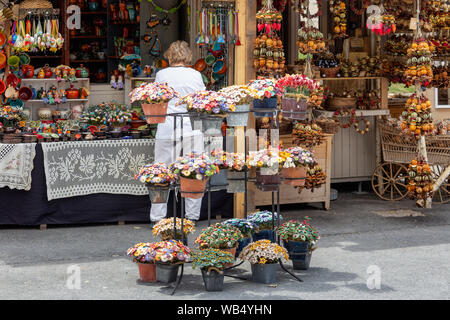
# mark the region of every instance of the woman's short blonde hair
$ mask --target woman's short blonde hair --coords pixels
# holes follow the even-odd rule
[[[192,52],[189,47],[189,44],[185,41],[181,41],[179,40],[172,43],[171,44],[167,51],[164,53],[164,57],[169,60],[169,65],[171,65],[182,64],[186,66],[191,64],[192,56]]]

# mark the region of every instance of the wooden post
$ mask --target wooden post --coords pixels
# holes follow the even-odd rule
[[[235,65],[234,76],[236,84],[245,84],[254,78],[254,74],[252,59],[253,41],[256,37],[256,0],[236,0],[236,8],[238,12],[239,26],[239,36],[241,45],[235,47]],[[239,218],[244,218],[245,214],[245,193],[238,193],[234,195],[234,217]],[[234,127],[235,141],[235,152],[239,152],[243,153],[245,149],[245,140],[244,127]],[[249,121],[249,126],[253,128],[254,118],[250,114]]]

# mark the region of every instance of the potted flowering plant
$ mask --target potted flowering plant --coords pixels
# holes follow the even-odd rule
[[[279,87],[276,87],[276,80],[272,79],[260,79],[256,80],[252,80],[248,85],[249,87],[258,91],[259,99],[255,99],[253,102],[253,108],[256,109],[260,108],[267,109],[277,109],[277,103],[278,99],[277,97],[282,95],[282,92]],[[274,116],[274,112],[254,112],[255,117],[269,117]]]
[[[191,250],[181,242],[176,240],[167,240],[165,241],[161,241],[154,244],[154,260],[156,264],[156,280],[160,282],[169,283],[175,281],[178,273],[179,266],[184,263],[188,261],[190,257]]]
[[[187,238],[187,235],[195,231],[195,227],[193,221],[187,219],[183,219],[183,229],[181,225],[182,220],[180,218],[176,218],[176,226],[174,227],[174,218],[165,218],[156,223],[153,228],[153,234],[156,238],[156,236],[160,236],[162,240],[178,239],[182,237]],[[175,230],[176,228],[176,234]]]
[[[127,255],[131,257],[133,261],[137,263],[139,268],[140,280],[144,282],[156,282],[156,270],[154,257],[155,255],[155,245],[152,243],[138,243],[132,247],[127,250]]]
[[[235,111],[235,103],[224,94],[212,91],[198,91],[185,96],[178,101],[177,105],[187,104],[187,111],[191,113],[191,117],[190,117],[192,126],[194,129],[194,120],[202,120],[202,127],[205,132],[209,134],[221,134],[221,127],[224,117],[230,112]]]
[[[133,90],[129,94],[131,103],[138,101],[140,102],[148,124],[159,123],[164,123],[166,118],[168,103],[170,100],[178,96],[178,93],[166,83],[147,83],[145,82]],[[153,117],[160,115],[162,117]]]
[[[207,248],[205,249],[196,251],[192,253],[192,268],[200,268],[204,282],[206,291],[222,291],[223,289],[224,276],[223,271],[226,266],[234,263],[235,257],[229,252],[223,250],[211,248]]]
[[[132,115],[130,109],[125,105],[113,102],[108,103],[102,103],[97,105],[93,105],[87,108],[80,116],[80,120],[92,125],[97,126],[109,126],[113,128],[113,132],[120,132],[120,128],[125,126],[132,120]],[[113,135],[114,137],[118,137],[121,134]]]
[[[192,153],[178,158],[174,163],[170,164],[169,168],[175,175],[179,177],[180,181],[181,197],[190,198],[198,199],[202,197],[206,186],[207,180],[213,175],[219,173],[219,169],[206,154]]]
[[[250,214],[247,218],[248,221],[255,224],[259,229],[252,235],[254,241],[265,239],[270,240],[274,242],[276,241],[276,234],[273,229],[278,223],[278,219],[282,220],[282,216],[277,214],[276,212],[273,213],[269,211],[265,210],[264,211],[260,211]]]
[[[210,182],[211,191],[216,191],[224,189],[227,185],[227,177],[228,173],[226,169],[228,169],[229,164],[227,160],[229,156],[227,152],[219,148],[211,150],[211,159],[214,164],[220,169],[219,173],[212,176]]]
[[[293,75],[287,75],[277,80],[276,85],[279,89],[284,92],[282,100],[282,116],[285,118],[290,118],[294,119],[305,120],[308,103],[314,101],[315,102],[322,91],[322,97],[320,100],[320,104],[323,99],[323,90],[320,83],[303,75],[297,74]]]
[[[146,165],[141,168],[139,172],[135,175],[135,179],[147,185],[149,191],[150,199],[152,203],[166,203],[168,198],[169,192],[169,186],[176,181],[176,177],[171,170],[170,171],[165,163],[154,163],[156,164]]]
[[[280,168],[283,164],[285,159],[281,157],[278,149],[272,148],[267,149],[263,149],[258,151],[254,151],[250,152],[247,162],[249,167],[253,167],[256,168],[256,185],[260,190],[265,191],[277,191],[281,182],[280,175]]]
[[[227,125],[231,127],[243,126],[247,126],[248,120],[248,116],[250,109],[250,103],[255,99],[259,99],[260,97],[257,90],[248,86],[240,85],[233,85],[222,89],[218,92],[222,93],[233,101],[236,107],[234,112],[230,112],[227,118]]]
[[[276,265],[280,262],[285,262],[289,260],[287,251],[279,245],[268,240],[259,240],[248,245],[244,248],[239,256],[239,258],[250,262],[252,273],[252,281],[267,284],[271,284],[276,282],[276,273],[278,266]]]
[[[278,230],[278,234],[283,241],[284,247],[288,250],[290,259],[293,261],[293,266],[294,270],[307,270],[310,264],[312,252],[315,248],[316,241],[320,239],[317,229],[309,224],[310,217],[305,217],[305,221],[301,222],[292,220],[284,223]]]
[[[245,179],[246,162],[244,153],[228,153],[227,161],[228,163],[228,180],[227,193],[244,193],[246,184]]]
[[[202,231],[195,241],[195,243],[199,245],[201,249],[206,248],[210,248],[221,249],[230,252],[234,256],[236,255],[236,251],[239,241],[243,239],[243,235],[239,229],[231,225],[217,223],[214,225],[212,225],[202,230]]]
[[[281,156],[286,159],[283,165],[282,174],[283,180],[284,178],[283,184],[294,186],[304,186],[307,172],[307,168],[311,165],[315,163],[314,157],[311,151],[304,149],[300,147],[291,147],[280,152]]]
[[[238,246],[236,250],[236,256],[238,256],[244,247],[248,245],[251,241],[251,237],[254,232],[258,230],[258,226],[254,223],[249,221],[247,219],[231,218],[221,223],[233,226],[239,229],[243,235],[243,239],[239,241]]]

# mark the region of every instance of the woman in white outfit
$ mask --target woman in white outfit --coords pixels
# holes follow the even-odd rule
[[[179,93],[180,97],[201,90],[205,90],[205,86],[203,82],[201,74],[192,68],[186,67],[191,64],[192,57],[192,53],[187,42],[183,41],[176,41],[170,45],[169,49],[165,52],[164,56],[169,62],[169,67],[160,71],[156,75],[155,82],[162,83],[166,83]],[[167,116],[165,122],[158,125],[155,142],[154,158],[154,162],[158,163],[162,162],[168,164],[172,163],[176,157],[181,156],[181,117],[177,117],[176,124],[176,150],[174,150],[174,117]],[[189,118],[183,116],[183,154],[188,154],[192,152],[202,153],[204,149],[202,132],[196,130],[192,130]],[[185,206],[186,218],[192,220],[199,220],[202,198],[198,199],[185,198]],[[151,204],[150,218],[152,222],[156,222],[166,217],[167,211],[167,204]],[[169,101],[167,113],[171,113],[186,112],[186,105],[175,106],[178,100],[176,98]]]

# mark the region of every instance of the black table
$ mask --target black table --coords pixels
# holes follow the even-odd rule
[[[150,202],[148,196],[117,195],[109,194],[97,194],[47,201],[46,185],[42,146],[37,144],[33,170],[31,190],[27,191],[6,188],[0,188],[0,225],[82,224],[95,223],[106,223],[122,221],[143,222],[149,222]],[[213,218],[217,215],[227,218],[233,217],[233,194],[226,193],[226,191],[211,192],[211,214]],[[200,220],[207,220],[207,194],[204,195]],[[173,217],[172,194],[168,202],[168,217]],[[180,206],[178,206],[178,216],[180,213]]]

